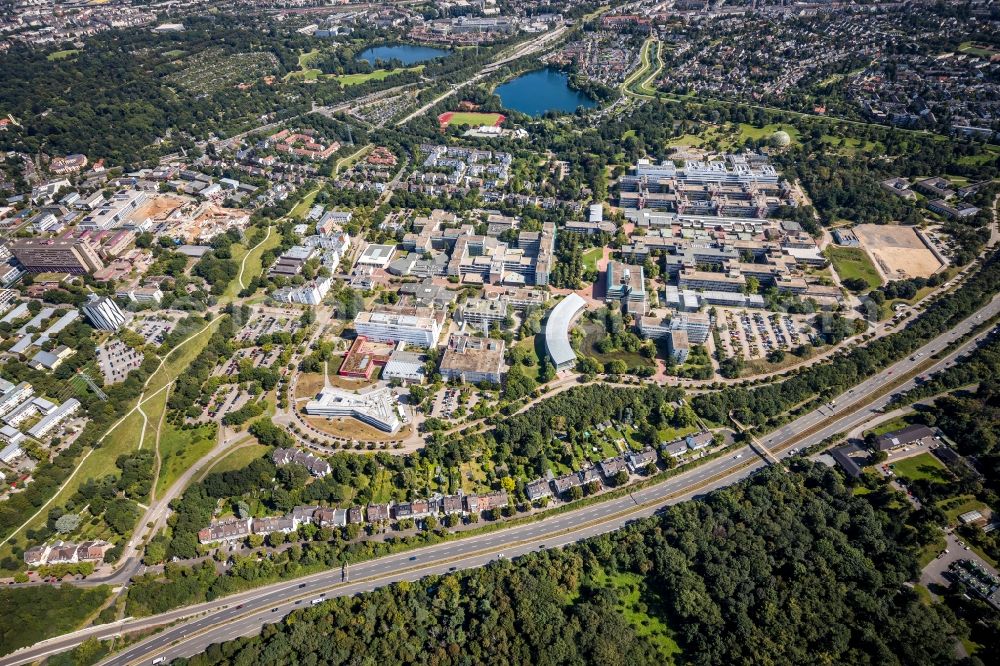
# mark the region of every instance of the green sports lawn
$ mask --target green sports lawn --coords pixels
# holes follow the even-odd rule
[[[447,114],[442,114],[441,124],[445,126],[452,125],[463,126],[461,125],[474,126],[494,126],[500,123],[505,118],[503,114],[497,113],[465,112],[450,112]]]
[[[912,480],[924,479],[938,483],[944,483],[950,480],[950,475],[946,467],[935,457],[930,453],[923,453],[913,457],[900,460],[892,464],[891,468],[896,475]]]

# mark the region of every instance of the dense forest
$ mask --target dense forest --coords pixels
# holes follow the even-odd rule
[[[804,464],[793,472],[770,468],[739,485],[665,510],[661,515],[564,549],[539,552],[479,569],[395,585],[356,597],[332,599],[321,605],[296,612],[278,624],[265,626],[262,634],[217,645],[183,663],[198,666],[263,663],[386,664],[622,664],[906,664],[910,666],[953,663],[956,639],[968,629],[943,605],[926,606],[905,583],[916,576],[922,517],[884,489],[856,497],[836,471]]]

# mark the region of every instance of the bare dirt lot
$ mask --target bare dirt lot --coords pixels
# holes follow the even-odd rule
[[[171,213],[186,203],[186,200],[170,195],[159,195],[151,197],[137,209],[137,210],[131,217],[136,220],[142,220],[147,218],[164,219]]]
[[[917,277],[928,277],[940,269],[941,264],[934,255],[925,245],[911,226],[862,224],[852,229],[861,242],[862,246],[872,258],[878,270],[886,280],[893,280]]]

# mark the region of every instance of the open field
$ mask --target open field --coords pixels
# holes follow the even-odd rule
[[[877,436],[896,430],[900,429],[913,424],[917,422],[915,418],[916,414],[913,413],[909,414],[905,414],[882,423],[874,428],[867,430],[864,434],[870,433]]]
[[[582,256],[582,260],[585,268],[590,271],[597,271],[597,262],[603,257],[603,248],[599,247],[595,247],[584,252]]]
[[[270,232],[262,242],[258,242],[252,247],[248,249],[238,246],[234,246],[234,259],[242,264],[242,273],[227,286],[223,299],[233,299],[244,286],[250,282],[252,278],[260,275],[263,270],[262,259],[265,252],[278,246],[281,241],[281,235],[269,227]]]
[[[971,41],[967,41],[960,44],[958,48],[960,52],[981,57],[988,60],[1000,52],[987,44]]]
[[[56,61],[66,59],[76,55],[80,52],[78,49],[66,49],[57,51],[51,53],[46,57],[48,61]]]
[[[946,467],[935,457],[930,453],[923,453],[913,457],[900,460],[892,464],[891,468],[895,474],[906,479],[915,480],[923,479],[939,483],[944,483],[950,481],[950,475]]]
[[[157,483],[157,494],[161,495],[167,491],[184,472],[209,452],[216,443],[215,428],[214,424],[185,429],[178,429],[171,424],[166,423],[160,436],[159,448],[162,461]]]
[[[696,134],[689,133],[670,139],[667,143],[667,147],[687,147],[698,148],[713,152],[717,150],[723,152],[729,152],[740,149],[749,138],[758,141],[767,141],[778,131],[783,131],[788,134],[792,145],[799,142],[799,132],[795,127],[785,124],[770,124],[759,127],[745,123],[737,124],[726,123],[718,125],[704,124]]]
[[[884,276],[890,280],[895,280],[916,277],[928,277],[941,269],[941,264],[921,240],[912,226],[863,224],[853,228],[864,249],[873,257]]]
[[[974,495],[962,495],[941,501],[936,505],[947,514],[949,525],[959,525],[959,516],[970,511],[978,510],[986,512],[988,508],[985,503],[979,500]]]
[[[617,592],[619,611],[623,619],[630,625],[637,635],[647,637],[656,647],[660,663],[666,665],[673,664],[680,655],[681,651],[669,626],[661,619],[666,614],[650,611],[663,604],[661,599],[646,585],[642,576],[629,572],[616,572],[610,575],[602,569],[598,569],[589,576],[599,589],[612,589]]]
[[[504,122],[505,118],[504,114],[496,113],[464,112],[445,112],[438,117],[438,121],[443,129],[451,125],[462,126],[498,126]]]
[[[361,73],[338,75],[333,75],[328,77],[344,86],[351,86],[361,84],[370,81],[381,81],[392,75],[399,74],[405,72],[422,72],[425,65],[418,65],[413,67],[396,69],[377,69],[367,73]]]
[[[799,138],[799,131],[793,126],[785,124],[769,124],[762,127],[757,127],[744,123],[738,125],[739,131],[739,144],[747,139],[762,140],[768,139],[778,131],[783,131],[788,134],[792,144],[797,143]]]
[[[231,452],[220,458],[201,475],[202,476],[213,473],[218,473],[242,469],[255,460],[259,459],[269,452],[270,447],[258,444],[247,444],[233,449]]]
[[[842,280],[853,278],[860,278],[866,282],[870,288],[876,288],[883,283],[877,270],[865,252],[859,248],[830,245],[824,251],[825,256],[831,261],[834,269]]]
[[[102,445],[93,449],[81,463],[70,479],[48,504],[48,508],[60,507],[89,479],[100,478],[118,472],[115,462],[119,456],[137,450],[140,445],[152,446],[155,441],[155,434],[162,409],[157,407],[156,395],[147,404],[148,422],[144,430],[144,416],[136,409],[105,435]],[[151,377],[143,396],[148,397],[165,387],[187,368],[194,357],[198,355],[216,327],[216,322],[189,340],[178,352],[175,348],[161,368]],[[26,524],[0,551],[0,558],[9,556],[11,547],[16,544],[24,547],[26,543],[26,533],[44,523],[48,514],[48,510],[43,510]]]
[[[309,373],[303,372],[298,375],[296,383],[294,399],[312,398],[325,386],[325,381],[323,373]]]

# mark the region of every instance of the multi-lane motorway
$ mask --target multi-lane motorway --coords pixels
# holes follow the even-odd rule
[[[107,659],[104,663],[118,665],[148,663],[160,657],[171,659],[197,654],[211,644],[258,632],[264,624],[278,621],[289,612],[333,596],[352,595],[396,582],[472,567],[542,549],[557,547],[619,528],[634,519],[652,515],[657,509],[739,481],[768,464],[749,447],[744,447],[665,481],[620,497],[530,523],[353,565],[345,582],[339,569],[320,573],[290,582],[278,583],[213,602],[192,606],[157,616],[86,629],[33,646],[0,659],[0,666],[22,664],[68,650],[90,637],[106,639],[119,634],[168,625],[165,629]],[[925,345],[910,356],[851,389],[829,405],[805,415],[759,440],[777,458],[862,424],[891,400],[891,393],[915,386],[913,375],[931,373],[949,366],[986,336],[984,331],[936,360],[931,357],[1000,312],[1000,296],[963,323]]]

